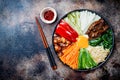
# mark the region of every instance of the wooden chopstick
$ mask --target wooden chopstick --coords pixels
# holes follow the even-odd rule
[[[56,64],[53,56],[49,46],[47,42],[46,38],[43,31],[39,21],[37,17],[35,17],[36,23],[38,27],[39,33],[41,37],[43,44],[46,49],[47,55],[51,66],[53,70],[57,69],[57,65]]]
[[[47,48],[48,46],[48,44],[45,36],[41,26],[36,16],[35,20],[36,18],[36,22],[38,27],[39,33],[42,39],[44,47]]]

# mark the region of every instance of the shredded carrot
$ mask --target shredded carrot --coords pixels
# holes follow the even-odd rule
[[[67,48],[62,51],[64,54],[67,54],[73,50],[75,46],[74,42],[73,44],[69,45]]]
[[[81,47],[86,47],[87,45],[86,43],[86,46],[83,46],[83,43],[80,43],[84,41],[87,42],[87,38],[82,37],[84,36],[79,36],[76,42],[73,43],[66,48],[62,51],[63,55],[61,56],[60,57],[61,61],[65,64],[69,65],[71,68],[76,69],[78,68],[78,61],[79,51]]]

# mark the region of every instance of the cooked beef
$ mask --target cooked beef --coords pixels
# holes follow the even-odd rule
[[[95,38],[99,36],[109,28],[109,27],[105,22],[103,19],[99,19],[101,20],[95,21],[95,22],[91,24],[86,33],[87,35],[88,33],[89,39],[91,39]]]

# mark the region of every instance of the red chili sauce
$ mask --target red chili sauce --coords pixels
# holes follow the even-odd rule
[[[53,19],[54,18],[54,14],[53,11],[49,10],[44,13],[44,18],[49,21]]]

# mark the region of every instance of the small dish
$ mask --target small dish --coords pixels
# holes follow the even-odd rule
[[[53,23],[56,19],[57,17],[57,13],[55,9],[51,7],[45,7],[47,8],[43,8],[40,13],[40,17],[43,22],[49,24]]]

